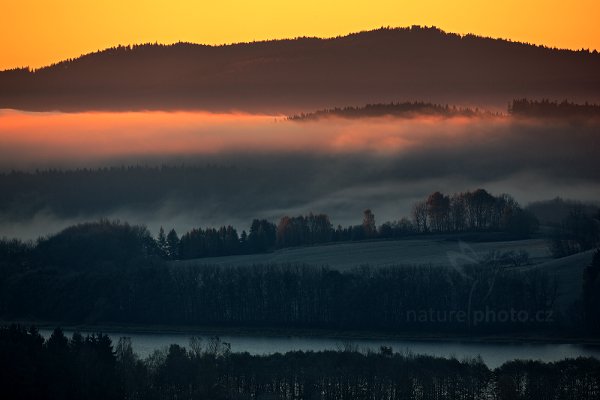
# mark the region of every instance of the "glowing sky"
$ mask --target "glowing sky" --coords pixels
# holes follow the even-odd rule
[[[38,163],[68,163],[80,160],[91,161],[121,157],[191,155],[255,152],[315,152],[315,143],[319,142],[318,151],[324,153],[351,153],[360,151],[379,154],[392,154],[419,145],[433,134],[439,141],[437,125],[443,126],[443,136],[458,141],[466,128],[480,122],[463,118],[442,119],[425,117],[408,120],[396,120],[389,118],[373,118],[363,122],[349,120],[333,119],[323,123],[298,123],[285,121],[284,118],[267,115],[233,114],[217,114],[201,112],[131,112],[43,113],[0,110],[0,168],[10,166],[26,167]],[[491,126],[506,125],[501,117],[496,120],[486,120]]]
[[[312,0],[294,1],[268,0],[242,1],[223,0],[216,1],[136,0],[132,1],[108,0],[95,2],[76,0],[2,0],[0,7],[0,69],[26,66],[37,67],[115,45],[153,42],[168,43],[184,41],[212,44],[302,36],[317,36],[326,37],[385,26],[434,25],[451,32],[475,34],[572,49],[588,48],[600,49],[600,2],[596,0],[565,1],[545,0],[526,1],[520,0],[486,1],[456,0],[383,1],[371,0],[318,1]]]

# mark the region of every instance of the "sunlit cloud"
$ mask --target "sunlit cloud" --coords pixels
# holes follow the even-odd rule
[[[501,118],[484,120],[459,118],[416,118],[412,119],[376,118],[361,120],[328,119],[314,122],[290,122],[282,116],[244,114],[215,114],[200,112],[51,113],[31,113],[6,110],[0,112],[0,151],[4,168],[50,165],[81,161],[98,161],[130,156],[143,156],[202,155],[228,153],[308,152],[313,153],[345,153],[364,152],[392,154],[419,147],[428,142],[442,140],[451,145],[463,140],[466,132],[472,136],[479,136],[482,125],[502,126],[508,123]]]

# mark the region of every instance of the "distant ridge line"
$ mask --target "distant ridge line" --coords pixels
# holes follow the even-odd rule
[[[21,68],[0,72],[0,107],[34,111],[167,110],[187,109],[217,111],[234,110],[252,112],[293,114],[329,107],[332,103],[353,105],[393,102],[400,98],[443,104],[464,104],[473,108],[504,109],[509,101],[516,98],[542,98],[567,99],[572,102],[600,102],[600,55],[596,52],[552,49],[544,46],[476,36],[447,33],[437,28],[411,27],[407,28],[383,28],[330,38],[300,38],[229,44],[217,46],[180,43],[170,45],[150,44],[109,48],[35,70]]]
[[[263,39],[248,41],[229,42],[217,44],[210,44],[197,42],[183,41],[179,41],[172,43],[164,43],[154,42],[120,44],[85,53],[73,58],[68,58],[39,67],[33,68],[28,66],[9,68],[0,71],[0,72],[24,70],[34,72],[44,69],[75,61],[83,57],[90,55],[99,54],[113,50],[134,50],[141,47],[162,47],[185,46],[194,46],[212,48],[216,48],[250,44],[280,42],[299,40],[331,40],[351,37],[362,34],[380,31],[398,31],[418,29],[431,29],[436,30],[447,35],[454,35],[461,38],[467,38],[471,37],[476,38],[502,41],[558,51],[581,53],[598,54],[598,49],[572,49],[561,47],[538,44],[523,41],[513,40],[509,38],[496,37],[471,33],[463,34],[444,30],[433,25],[429,26],[425,25],[413,25],[401,27],[382,26],[374,29],[368,29],[342,34],[330,36],[300,36],[269,39]]]

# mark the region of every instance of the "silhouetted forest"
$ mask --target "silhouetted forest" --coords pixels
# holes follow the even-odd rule
[[[432,116],[448,118],[452,117],[497,116],[501,114],[473,108],[435,104],[427,102],[395,102],[390,103],[382,103],[370,104],[360,107],[347,106],[320,110],[313,112],[296,114],[287,118],[292,121],[313,121],[328,117],[357,118],[389,116],[407,118],[426,116]],[[524,98],[513,100],[508,107],[509,115],[523,117],[569,119],[577,118],[582,119],[596,118],[600,117],[600,104],[579,104],[567,101],[558,102],[546,99],[542,100],[531,100]]]
[[[365,210],[360,225],[334,228],[326,214],[312,214],[281,218],[277,225],[265,219],[253,219],[248,232],[239,233],[232,226],[193,229],[180,237],[174,229],[160,231],[155,238],[147,228],[109,220],[75,225],[34,242],[0,239],[0,318],[63,321],[75,323],[117,323],[239,326],[407,331],[460,332],[517,332],[597,329],[600,309],[597,287],[600,282],[597,256],[580,280],[585,283],[584,297],[572,307],[567,315],[556,309],[557,286],[552,277],[540,269],[519,270],[528,260],[527,254],[491,254],[464,267],[394,266],[375,268],[364,266],[342,272],[323,266],[297,265],[256,265],[249,267],[228,267],[204,265],[189,265],[169,260],[267,252],[279,248],[343,241],[397,238],[413,235],[501,232],[506,240],[525,237],[537,229],[537,220],[508,195],[493,196],[483,189],[446,196],[437,191],[414,205],[412,218],[377,225],[373,210]],[[555,231],[557,236],[550,239],[567,255],[600,245],[597,217],[578,213],[576,208]]]
[[[493,196],[484,189],[479,189],[472,192],[457,193],[452,195],[445,195],[439,192],[432,193],[426,200],[417,203],[413,206],[411,218],[405,217],[377,226],[374,213],[371,209],[364,210],[362,224],[345,227],[338,225],[335,229],[326,214],[312,214],[293,217],[285,216],[281,218],[275,231],[276,237],[275,243],[277,247],[285,247],[342,241],[351,241],[373,239],[399,238],[417,234],[473,232],[502,232],[506,234],[504,238],[518,239],[527,237],[538,229],[538,221],[532,213],[522,209],[510,195]]]
[[[503,40],[446,33],[438,29],[414,26],[409,28],[386,28],[329,39],[303,38],[214,46],[180,43],[168,46],[151,44],[111,48],[37,70],[19,69],[0,72],[0,107],[30,110],[87,110],[178,109],[241,110],[282,113],[328,107],[332,104],[364,104],[373,100],[385,102],[407,99],[430,99],[438,103],[491,105],[502,106],[511,98],[573,98],[582,101],[600,101],[600,56],[596,52],[560,50]]]
[[[332,160],[326,159],[310,163],[302,163],[300,167],[275,159],[266,164],[252,163],[246,168],[231,166],[139,166],[67,170],[50,169],[32,172],[16,171],[0,174],[0,220],[22,223],[40,216],[43,224],[44,217],[61,219],[78,218],[85,216],[105,215],[116,210],[126,210],[128,214],[147,213],[156,221],[167,220],[178,213],[201,214],[197,219],[202,221],[202,216],[214,214],[226,218],[234,212],[237,218],[247,217],[245,224],[264,212],[264,193],[269,192],[268,208],[283,208],[309,202],[331,191],[330,187],[324,184],[320,168],[331,165]],[[289,242],[283,246],[323,243],[330,241],[361,240],[367,238],[393,238],[421,232],[502,231],[515,237],[524,237],[535,231],[535,220],[509,196],[494,197],[485,191],[481,191],[483,206],[491,208],[481,211],[494,216],[487,226],[475,226],[463,219],[475,212],[470,202],[455,194],[451,209],[440,208],[437,218],[448,219],[443,227],[421,226],[422,220],[416,221],[408,215],[395,221],[381,221],[376,235],[365,235],[360,224],[352,227],[335,225],[321,227],[321,232],[315,236],[310,232],[293,233],[295,238],[280,237],[280,243]],[[193,244],[206,237],[216,237],[225,233],[196,231],[186,236],[181,254],[185,259],[203,256],[257,253],[255,243],[240,246],[230,243],[222,249],[199,250],[202,245]],[[337,185],[351,185],[358,180],[371,181],[370,175],[360,179],[351,171],[369,160],[357,160],[356,164],[344,162],[337,170]],[[245,226],[238,222],[236,233],[229,229],[228,236],[241,238]],[[274,240],[274,231],[270,230],[268,242],[258,247],[272,249]],[[295,229],[306,231],[305,222],[293,220]],[[228,230],[226,221],[214,221],[215,228],[224,223],[223,229]],[[295,190],[300,186],[304,187],[302,191]],[[273,219],[282,216],[271,214]],[[357,213],[356,220],[363,217]]]
[[[139,240],[151,242],[155,253],[163,258],[172,260],[234,255],[264,253],[280,248],[338,242],[398,238],[420,234],[496,232],[502,234],[501,239],[520,239],[528,237],[538,229],[538,222],[533,214],[525,210],[509,195],[493,196],[482,188],[472,192],[459,193],[449,196],[436,191],[425,200],[414,205],[411,219],[405,217],[377,226],[373,211],[369,209],[364,210],[361,224],[334,228],[329,216],[324,213],[293,216],[282,216],[277,225],[265,219],[253,219],[248,232],[244,230],[240,233],[231,225],[214,228],[195,228],[179,236],[174,228],[167,232],[161,227],[155,241],[148,232]],[[97,225],[87,224],[71,227],[56,235],[40,240],[37,247],[41,248],[49,243],[62,243],[62,237],[72,237],[71,231],[90,232],[103,235],[103,228],[112,226],[110,222],[104,221]],[[75,245],[68,240],[58,252],[62,252]],[[107,237],[100,239],[106,242],[124,240],[119,237]],[[126,246],[122,252],[129,251]]]
[[[520,116],[543,118],[600,118],[600,104],[578,104],[565,100],[561,102],[547,100],[538,100],[519,99],[512,102],[509,106],[508,110],[511,115]]]
[[[330,400],[353,399],[433,399],[471,400],[554,399],[594,400],[600,396],[600,361],[593,358],[568,359],[550,363],[535,361],[510,361],[491,371],[480,359],[461,360],[393,353],[390,348],[382,347],[379,352],[360,353],[355,351],[293,352],[263,356],[253,356],[246,353],[232,353],[228,345],[215,338],[205,344],[192,339],[189,348],[173,345],[142,360],[134,353],[129,338],[121,338],[115,347],[107,336],[100,334],[84,337],[76,332],[69,340],[58,327],[46,341],[34,327],[28,329],[14,325],[0,328],[0,385],[4,399],[158,399],[325,399]]]
[[[478,189],[472,192],[457,193],[452,195],[445,195],[439,192],[434,192],[424,201],[416,203],[413,207],[412,213],[414,229],[419,232],[505,231],[513,234],[517,237],[526,237],[537,230],[539,223],[533,214],[521,208],[514,198],[507,194],[503,194],[499,196],[494,196],[483,189]]]
[[[488,115],[494,114],[477,109],[436,104],[425,102],[394,102],[384,104],[380,103],[374,104],[370,104],[360,107],[353,107],[335,108],[320,110],[310,113],[302,113],[290,116],[288,119],[294,121],[307,121],[316,120],[329,117],[356,118],[390,116],[408,118],[420,116],[428,116],[455,117],[459,116],[468,117]]]
[[[250,267],[188,266],[163,260],[159,244],[145,228],[114,222],[103,221],[76,226],[33,244],[4,240],[0,241],[0,317],[8,320],[23,319],[65,321],[76,323],[115,323],[276,327],[372,330],[455,332],[506,332],[559,329],[580,324],[581,313],[564,318],[555,310],[556,284],[545,271],[534,269],[523,272],[510,268],[521,265],[517,257],[500,257],[495,254],[478,263],[459,268],[418,266],[362,267],[342,272],[325,267],[304,265],[255,265]],[[494,316],[487,315],[488,309],[493,310]],[[262,229],[258,220],[256,233]],[[600,278],[594,275],[592,283]]]
[[[51,169],[35,171],[15,171],[0,173],[0,219],[10,221],[24,221],[40,215],[61,219],[82,216],[106,215],[116,210],[126,210],[130,213],[140,212],[164,218],[181,213],[201,214],[199,218],[214,214],[225,218],[235,213],[235,219],[251,221],[255,215],[265,211],[264,193],[269,192],[269,207],[284,207],[308,201],[322,195],[323,188],[311,182],[312,177],[319,174],[319,161],[313,164],[296,161],[294,156],[285,156],[290,162],[283,161],[283,157],[273,156],[264,161],[257,158],[234,163],[226,159],[220,161],[219,165],[204,163],[200,165],[172,165],[69,169]],[[291,191],[299,185],[303,185],[304,191]],[[338,184],[345,184],[346,179],[338,176]]]

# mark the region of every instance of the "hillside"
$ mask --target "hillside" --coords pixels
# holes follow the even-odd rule
[[[529,254],[532,263],[538,263],[548,261],[550,257],[546,241],[542,239],[533,239],[514,241],[484,242],[476,243],[461,243],[456,237],[439,235],[438,236],[386,241],[387,240],[351,242],[327,245],[289,248],[281,249],[271,253],[235,256],[205,258],[193,260],[175,261],[173,265],[206,265],[249,266],[255,264],[306,264],[320,266],[325,266],[342,271],[356,268],[362,265],[366,265],[378,267],[403,265],[422,265],[449,266],[454,259],[458,266],[478,262],[491,252],[500,252],[526,250]]]
[[[527,251],[529,258],[528,264],[514,268],[507,265],[508,270],[523,272],[536,270],[548,273],[551,280],[557,279],[557,304],[560,309],[566,309],[581,296],[583,269],[591,262],[594,250],[588,251],[557,259],[551,259],[546,239],[532,239],[513,241],[462,243],[450,237],[438,236],[436,237],[407,239],[390,241],[353,242],[328,245],[281,249],[271,253],[251,255],[207,258],[192,260],[174,261],[172,266],[191,266],[214,265],[227,266],[249,266],[259,264],[303,264],[328,267],[342,271],[348,271],[364,265],[379,267],[389,267],[402,265],[443,266],[461,269],[463,265],[479,262],[494,253],[498,255],[507,252]]]
[[[596,102],[600,99],[600,55],[583,51],[559,50],[496,39],[450,34],[435,28],[381,29],[328,39],[304,38],[214,46],[192,44],[123,46],[100,51],[34,71],[23,69],[0,72],[0,107],[30,110],[87,110],[182,109],[241,110],[254,112],[293,113],[326,107],[406,100],[424,100],[442,104],[458,104],[505,108],[508,101],[519,97],[561,99]]]

